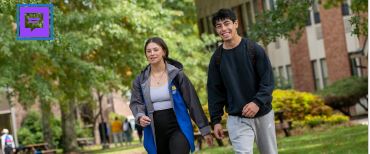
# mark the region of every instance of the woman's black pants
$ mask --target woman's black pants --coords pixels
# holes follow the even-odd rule
[[[155,133],[156,139],[157,153],[160,154],[189,154],[190,150],[190,147],[188,142],[186,138],[180,129],[174,112],[173,109],[168,109],[164,110],[156,111],[154,113],[154,117]]]

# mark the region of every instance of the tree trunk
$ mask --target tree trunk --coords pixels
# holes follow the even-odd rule
[[[337,109],[345,115],[351,117],[349,109],[349,107],[341,107],[343,108],[339,108]]]
[[[53,140],[53,134],[51,126],[51,121],[54,116],[51,110],[51,107],[50,102],[48,102],[44,100],[41,99],[40,102],[41,102],[41,106],[42,122],[42,126],[43,136],[44,142],[48,143],[49,148],[54,148],[55,146]]]
[[[73,153],[77,151],[77,145],[75,127],[76,124],[75,119],[75,108],[76,110],[75,102],[72,100],[67,100],[69,101],[61,104],[62,126],[62,145],[64,153]]]
[[[368,111],[368,106],[366,104],[368,104],[368,100],[367,96],[365,97],[363,97],[358,100],[358,104],[366,111]],[[360,100],[366,100],[365,104],[366,105],[362,104],[362,101]]]

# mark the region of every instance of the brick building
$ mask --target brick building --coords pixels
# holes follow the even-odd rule
[[[0,88],[0,132],[4,128],[8,128],[11,134],[15,137],[15,141],[18,143],[17,132],[21,126],[22,121],[26,117],[28,110],[33,110],[40,111],[40,104],[36,103],[31,106],[27,107],[22,106],[19,102],[17,102],[16,98],[11,99],[13,105],[11,106],[6,95],[6,90]],[[122,94],[118,93],[112,93],[104,96],[102,102],[102,106],[104,121],[110,123],[109,118],[110,113],[113,113],[124,116],[130,119],[134,119],[131,111],[129,108],[129,103],[127,99]],[[96,122],[96,127],[94,132],[95,136],[95,143],[100,143],[99,133],[97,124],[101,122],[101,118],[98,118]],[[58,105],[52,105],[52,112],[56,118],[61,116],[60,110]],[[82,109],[76,109],[76,119],[84,120],[80,113]],[[95,109],[93,112],[94,115],[96,115],[99,109]],[[83,127],[93,127],[89,124]],[[98,104],[95,106],[99,106]]]
[[[280,38],[268,45],[266,49],[272,64],[277,84],[279,87],[292,88],[301,91],[313,92],[321,89],[337,80],[352,76],[367,76],[368,72],[367,67],[368,63],[367,54],[367,38],[351,35],[352,28],[349,21],[352,14],[350,7],[350,0],[346,0],[341,6],[329,9],[324,9],[317,0],[309,9],[310,14],[303,34],[296,44],[290,42],[286,39]],[[239,22],[239,26],[238,33],[245,37],[250,25],[255,22],[255,15],[264,10],[274,9],[276,0],[195,0],[195,4],[197,9],[198,22],[198,26],[200,33],[215,33],[211,20],[213,14],[221,8],[231,8],[235,13]]]

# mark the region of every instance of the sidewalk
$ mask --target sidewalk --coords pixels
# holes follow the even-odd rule
[[[366,114],[367,115],[362,115],[353,117],[350,119],[350,123],[355,124],[368,125],[369,121],[368,119],[368,115]]]

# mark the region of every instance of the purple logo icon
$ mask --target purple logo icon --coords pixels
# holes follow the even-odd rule
[[[43,14],[39,13],[26,13],[25,18],[25,23],[26,21],[25,26],[27,28],[31,28],[31,33],[34,29],[39,28],[43,28]]]
[[[53,40],[53,5],[51,4],[17,4],[17,40]]]

